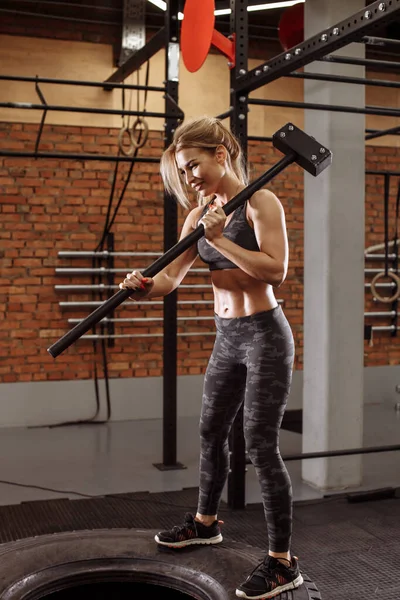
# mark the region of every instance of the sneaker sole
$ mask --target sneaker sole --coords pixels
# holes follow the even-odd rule
[[[178,542],[173,543],[169,542],[164,542],[159,539],[158,535],[155,535],[155,540],[157,544],[173,548],[180,548],[191,545],[206,545],[217,544],[223,541],[223,537],[220,533],[219,535],[211,538],[195,538],[195,539]]]
[[[301,586],[303,583],[303,578],[300,574],[295,580],[287,584],[278,587],[271,591],[264,594],[253,596],[248,596],[243,590],[236,589],[236,596],[250,600],[259,600],[272,598],[280,594],[285,591],[291,590]]]

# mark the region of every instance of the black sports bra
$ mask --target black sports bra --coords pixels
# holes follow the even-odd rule
[[[228,239],[247,250],[254,251],[259,251],[259,248],[254,231],[247,221],[246,214],[246,202],[234,211],[230,221],[224,230],[224,236]],[[209,244],[204,236],[198,240],[197,245],[199,255],[203,262],[209,265],[210,271],[217,270],[240,268],[229,260]],[[200,218],[201,219],[209,208],[210,203],[208,203],[202,212]]]

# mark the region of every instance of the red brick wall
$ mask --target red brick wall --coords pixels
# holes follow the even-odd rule
[[[88,293],[55,292],[54,286],[62,284],[93,283],[90,276],[55,276],[55,267],[91,267],[91,259],[59,259],[58,252],[64,250],[94,250],[100,239],[109,199],[114,166],[112,162],[54,159],[0,158],[1,248],[2,269],[1,276],[0,311],[3,333],[0,340],[0,380],[4,382],[91,378],[93,366],[93,342],[81,339],[54,360],[45,349],[73,326],[67,322],[67,318],[85,318],[94,308],[66,309],[59,308],[59,301],[86,301],[100,299]],[[157,165],[137,163],[114,227],[116,252],[162,252],[163,193]],[[303,172],[298,166],[292,166],[274,180],[272,188],[285,207],[290,243],[290,267],[286,282],[277,292],[278,298],[283,299],[285,312],[294,330],[297,349],[296,368],[302,368],[303,248]],[[162,337],[116,338],[114,348],[107,348],[110,377],[157,376],[162,374]],[[56,126],[44,126],[41,148],[48,151],[116,153],[117,130]],[[213,342],[213,336],[180,336],[178,346],[179,374],[199,374],[204,372]],[[366,246],[383,241],[383,177],[367,176],[367,207]],[[374,334],[374,346],[365,345],[365,365],[398,364],[400,356],[399,340],[388,333]],[[32,150],[38,125],[2,123],[0,127],[0,144],[3,148]],[[187,305],[180,305],[179,317],[212,316],[212,305],[195,305],[195,300],[212,300],[210,288],[181,288],[177,299],[192,301]],[[258,176],[282,156],[268,144],[252,142],[249,148],[252,178]],[[366,169],[396,169],[400,151],[393,148],[368,147]],[[132,308],[123,303],[113,316],[120,318],[162,318],[162,306],[135,304]],[[162,321],[132,324],[115,324],[115,333],[132,334],[162,333]],[[209,321],[179,321],[179,332],[213,332],[213,322]],[[122,268],[124,272],[149,265],[155,258],[115,259],[115,268]],[[163,145],[160,133],[154,131],[141,155],[160,157]],[[209,274],[189,273],[183,284],[209,285]],[[389,306],[372,303],[370,291],[366,291],[366,310],[389,310]],[[129,165],[120,163],[115,205]],[[393,177],[391,199],[391,235],[394,227],[395,179]],[[369,319],[368,323],[377,325],[390,324],[388,319]],[[116,284],[124,277],[122,273],[114,275]],[[205,268],[199,260],[194,268]],[[185,216],[180,209],[180,224]],[[98,362],[101,363],[98,343]]]

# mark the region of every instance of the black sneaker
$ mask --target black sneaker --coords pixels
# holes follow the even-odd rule
[[[219,525],[217,520],[213,522],[210,526],[206,526],[195,520],[191,513],[186,513],[184,525],[179,526],[175,526],[170,530],[166,531],[162,531],[155,535],[155,540],[158,544],[175,548],[179,548],[194,544],[216,544],[222,542],[223,538],[221,534]]]
[[[271,598],[285,591],[299,587],[303,582],[303,578],[300,573],[296,557],[292,557],[291,564],[287,566],[274,557],[268,555],[261,564],[257,566],[243,584],[240,585],[236,591],[236,595],[242,598],[253,600]]]

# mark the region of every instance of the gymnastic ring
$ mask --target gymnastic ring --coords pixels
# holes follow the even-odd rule
[[[371,291],[374,297],[379,301],[385,303],[391,303],[397,300],[400,296],[400,278],[397,274],[392,271],[388,271],[388,273],[383,272],[376,274],[371,283]],[[390,297],[385,297],[380,295],[376,290],[376,285],[379,280],[386,276],[390,277],[393,280],[397,287],[396,292]]]
[[[134,152],[135,147],[132,143],[132,138],[131,131],[127,128],[129,127],[122,127],[120,130],[118,137],[118,146],[120,151],[126,156],[132,156]],[[130,145],[129,148],[126,148],[123,143],[123,139],[125,134],[127,134],[129,138]]]
[[[143,147],[146,143],[148,138],[149,131],[149,127],[147,121],[142,117],[138,117],[132,125],[130,137],[131,137],[131,143],[134,147],[139,149]],[[139,125],[142,126],[142,138],[139,143],[136,139],[135,134],[136,130]]]

